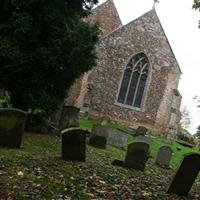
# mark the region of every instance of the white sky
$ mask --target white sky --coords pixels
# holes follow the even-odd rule
[[[198,22],[200,19],[200,13],[192,9],[193,0],[159,0],[160,4],[156,4],[156,10],[160,20],[174,52],[183,74],[182,75],[179,85],[179,90],[183,97],[182,102],[182,107],[186,106],[190,113],[190,117],[192,118],[192,122],[189,131],[194,134],[198,125],[200,125],[200,108],[197,108],[197,102],[193,99],[196,95],[200,97],[200,29],[198,29]],[[125,24],[137,18],[143,14],[151,9],[153,5],[153,0],[114,0],[114,1],[123,24]],[[105,2],[105,0],[100,0],[100,3]]]

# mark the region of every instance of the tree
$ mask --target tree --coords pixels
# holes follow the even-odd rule
[[[200,126],[197,127],[197,132],[195,134],[195,138],[196,136],[199,140],[200,138]]]
[[[193,9],[198,10],[200,11],[200,1],[198,0],[194,0],[193,7]],[[200,26],[200,21],[199,23],[199,28]]]
[[[194,0],[193,7],[194,9],[198,9],[200,12],[200,1],[198,0]]]
[[[186,106],[184,106],[181,110],[181,116],[182,114],[181,119],[180,125],[181,123],[182,128],[187,130],[189,127],[191,123],[190,113],[189,112]]]
[[[96,57],[95,50],[95,45],[98,40],[98,29],[96,25],[90,25],[81,19],[89,14],[92,7],[99,0],[8,0],[0,0],[0,69],[0,88],[8,91],[11,95],[11,99],[13,106],[25,110],[29,110],[38,117],[33,119],[43,121],[54,114],[58,106],[66,96],[68,90],[73,81],[77,78],[84,72],[92,68],[95,64]]]

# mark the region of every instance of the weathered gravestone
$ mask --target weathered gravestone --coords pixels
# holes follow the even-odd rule
[[[136,143],[137,142],[144,142],[149,144],[150,146],[151,142],[151,138],[147,136],[139,135],[135,138]]]
[[[148,129],[142,126],[139,126],[136,131],[135,134],[135,136],[143,135],[143,136],[147,134],[148,130]]]
[[[80,109],[72,106],[64,106],[63,108],[59,122],[59,129],[62,130],[68,128],[74,127],[78,127],[79,125],[79,115]]]
[[[173,178],[167,191],[167,193],[174,193],[178,195],[187,196],[198,174],[200,169],[200,154],[194,153],[189,154],[185,155],[179,167],[176,172],[175,176]]]
[[[85,161],[86,141],[86,137],[87,131],[83,130],[79,128],[69,128],[71,129],[66,129],[61,132],[62,134],[62,157],[64,160],[73,161]]]
[[[172,150],[171,147],[167,146],[163,146],[159,148],[156,159],[156,164],[161,167],[165,168],[169,168],[170,167],[170,163],[172,154]]]
[[[119,130],[109,128],[108,131],[108,136],[107,143],[115,147],[120,148],[125,148],[127,147],[128,135],[124,133]]]
[[[131,168],[139,170],[144,171],[146,163],[148,159],[149,155],[149,149],[150,145],[148,143],[142,142],[134,142],[136,143],[129,144],[124,164],[125,167]]]
[[[94,125],[91,132],[89,141],[90,145],[92,145],[94,147],[98,148],[102,148],[102,149],[106,148],[107,141],[108,135],[108,128],[104,126],[100,125]]]
[[[27,113],[21,110],[10,108],[1,108],[0,111],[0,146],[12,148],[20,148],[22,141],[22,136],[24,132],[25,122],[26,124]]]

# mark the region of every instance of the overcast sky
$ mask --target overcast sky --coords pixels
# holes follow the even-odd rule
[[[159,0],[159,4],[156,4],[156,10],[160,20],[168,38],[177,59],[183,74],[182,75],[179,85],[179,90],[183,97],[182,102],[182,107],[186,106],[190,113],[190,117],[192,118],[192,123],[188,130],[192,133],[195,133],[198,125],[200,125],[200,108],[197,108],[197,103],[194,98],[196,95],[200,97],[200,29],[198,29],[198,22],[200,19],[200,13],[192,9],[193,0]],[[154,0],[114,0],[114,1],[123,24],[125,24],[137,18],[152,8]],[[100,0],[100,3],[105,2],[105,0]]]

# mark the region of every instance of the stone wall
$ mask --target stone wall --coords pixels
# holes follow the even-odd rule
[[[84,75],[83,75],[78,79],[76,79],[74,83],[71,87],[68,92],[68,97],[66,99],[64,104],[67,106],[75,106],[79,108],[81,107],[81,105],[77,105],[77,99],[79,98],[81,91],[82,86],[82,82]]]
[[[87,18],[83,19],[89,23],[95,23],[97,22],[101,31],[99,37],[102,38],[109,34],[117,29],[122,26],[122,24],[119,16],[115,6],[113,0],[107,0],[106,2],[98,6],[94,9],[92,10],[92,14]],[[65,105],[72,105],[77,107],[80,108],[84,105],[83,104],[88,102],[89,101],[88,97],[87,96],[85,97],[85,93],[87,93],[87,81],[89,72],[84,74],[80,78],[75,81],[73,85],[70,89],[68,93],[68,97],[65,102]],[[84,97],[88,99],[85,99],[86,102],[84,102]]]
[[[87,19],[88,22],[93,23],[98,22],[100,29],[101,33],[100,34],[100,38],[102,38],[108,35],[115,30],[122,26],[122,24],[119,16],[115,6],[113,0],[107,0],[106,2],[100,5],[94,9],[93,8],[92,13]]]
[[[173,126],[174,122],[173,121],[174,115],[172,114],[176,114],[173,110],[177,108],[173,107],[174,95],[174,89],[178,88],[177,87],[177,79],[180,78],[176,76],[178,75],[173,71],[172,72],[168,74],[167,82],[165,90],[159,109],[157,113],[157,118],[155,126],[156,129],[158,129],[158,132],[168,132],[169,126]],[[176,121],[176,117],[175,115],[175,119]]]
[[[107,37],[101,40],[97,47],[98,63],[96,68],[91,73],[88,80],[92,88],[89,116],[93,118],[98,117],[107,118],[125,125],[136,127],[140,125],[145,126],[155,132],[164,133],[167,129],[171,114],[171,108],[173,93],[173,89],[175,89],[178,76],[176,72],[180,73],[178,65],[161,26],[155,10],[151,10],[151,11],[125,26],[117,30]],[[148,80],[142,109],[140,111],[133,108],[129,108],[118,104],[116,100],[120,84],[124,69],[131,57],[140,52],[144,52],[148,57],[151,64],[151,73]]]
[[[176,103],[176,112],[177,118],[176,119],[176,123],[179,123],[181,119],[181,115],[180,108],[181,106],[182,96],[180,95],[175,98],[177,98]]]
[[[123,27],[117,28],[122,25],[120,21],[117,17],[112,0],[108,1],[95,9],[94,15],[89,18],[93,22],[97,19],[101,20],[102,31],[102,38],[96,48],[98,57],[97,65],[93,70],[86,74],[79,80],[78,79],[71,89],[69,97],[66,101],[66,105],[74,105],[80,108],[85,106],[90,118],[104,118],[127,126],[131,126],[135,128],[139,126],[144,126],[156,133],[160,133],[164,134],[168,131],[171,118],[173,99],[174,95],[173,90],[177,88],[179,78],[181,73],[177,62],[161,25],[156,13],[154,9]],[[127,107],[116,102],[124,70],[132,56],[141,52],[146,54],[150,63],[150,72],[145,90],[141,109],[139,110],[132,107]],[[177,122],[180,115],[179,109],[181,98],[177,102],[176,108]],[[111,12],[111,16],[109,16],[109,8],[112,7]],[[108,33],[109,35],[105,37]]]

